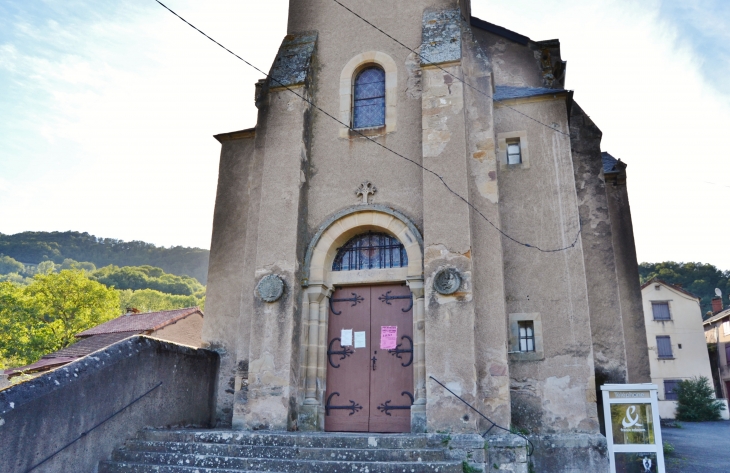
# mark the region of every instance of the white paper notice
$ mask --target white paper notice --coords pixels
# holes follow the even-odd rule
[[[366,332],[362,331],[363,332],[354,332],[354,347],[357,348],[365,348],[366,346]]]
[[[352,329],[342,329],[341,332],[341,337],[340,345],[344,347],[345,346],[352,346]]]

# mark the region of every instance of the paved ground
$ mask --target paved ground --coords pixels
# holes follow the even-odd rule
[[[730,473],[730,421],[702,422],[701,423],[681,422],[682,428],[662,428],[663,441],[671,443],[675,448],[675,452],[665,457],[666,467],[666,473]]]

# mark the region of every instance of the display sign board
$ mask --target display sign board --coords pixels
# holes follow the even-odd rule
[[[657,386],[653,384],[609,384],[601,386],[610,463],[611,473],[665,473],[661,431],[659,420],[657,394]]]

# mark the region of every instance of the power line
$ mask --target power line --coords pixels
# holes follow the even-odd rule
[[[246,60],[223,45],[186,20],[159,0],[153,0],[189,26],[226,51],[269,79],[274,81],[282,87],[302,100],[329,118],[353,132],[391,153],[417,166],[436,177],[445,186],[447,190],[465,203],[503,236],[517,244],[524,246],[528,248],[533,248],[541,252],[548,253],[564,251],[574,247],[577,243],[582,230],[582,226],[579,220],[579,228],[574,240],[570,245],[555,249],[543,249],[538,246],[522,242],[509,235],[497,226],[488,218],[474,205],[450,187],[443,177],[434,171],[427,168],[416,161],[401,154],[380,143],[340,120],[318,106],[309,99],[292,89]]]
[[[357,13],[342,3],[338,0],[332,0],[336,3],[373,28],[389,38],[399,45],[421,58],[421,60],[439,69],[478,93],[483,95],[507,108],[556,132],[570,137],[569,133],[564,132],[552,126],[542,122],[508,105],[504,104],[502,100],[496,99],[491,95],[469,84],[457,76],[437,64],[432,62],[415,50],[406,45]]]

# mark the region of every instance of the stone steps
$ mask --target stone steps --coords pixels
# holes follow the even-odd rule
[[[309,460],[368,461],[445,461],[445,453],[443,449],[376,449],[334,448],[290,447],[256,446],[231,444],[217,444],[193,442],[166,442],[133,440],[126,443],[126,450],[166,453],[173,453],[254,458],[268,458]]]
[[[438,434],[369,434],[278,432],[240,432],[213,430],[146,430],[139,433],[136,439],[128,441],[124,447],[114,452],[111,461],[100,462],[99,473],[138,473],[145,472],[168,473],[257,473],[264,472],[275,473],[291,472],[314,473],[463,473],[462,460],[456,450],[448,447],[450,437]]]

